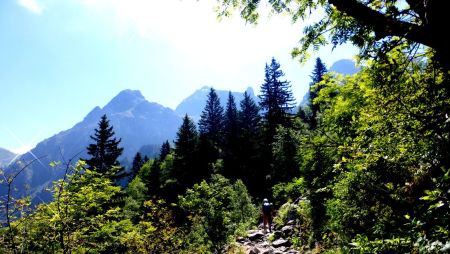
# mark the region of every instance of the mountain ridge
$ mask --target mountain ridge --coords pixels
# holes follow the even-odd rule
[[[94,134],[94,129],[98,127],[98,123],[102,115],[106,114],[115,132],[115,137],[122,139],[120,146],[126,148],[120,160],[125,160],[132,157],[142,146],[149,144],[161,144],[167,139],[171,140],[175,137],[178,126],[181,124],[181,118],[172,110],[157,103],[147,101],[138,90],[123,90],[103,107],[96,106],[79,122],[69,129],[60,132],[39,142],[31,151],[21,156],[20,159],[28,162],[32,161],[36,158],[40,158],[38,162],[33,163],[30,167],[26,168],[17,179],[16,186],[30,186],[29,190],[22,189],[21,194],[26,194],[34,197],[39,193],[39,198],[45,201],[49,199],[41,190],[56,180],[61,178],[63,174],[63,170],[52,169],[49,165],[51,161],[67,161],[71,159],[75,161],[82,158],[87,158],[86,148],[92,141],[89,137]],[[4,190],[0,190],[0,193],[4,193]],[[14,169],[10,167],[9,172]]]
[[[0,167],[4,167],[9,165],[15,158],[18,155],[4,148],[1,148],[0,146]]]

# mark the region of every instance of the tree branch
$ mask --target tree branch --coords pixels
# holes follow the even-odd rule
[[[437,47],[436,42],[432,39],[433,37],[430,31],[426,27],[399,20],[388,16],[371,8],[366,5],[355,0],[329,0],[329,3],[335,6],[338,10],[355,19],[362,24],[373,28],[376,39],[381,39],[390,36],[398,36],[436,49]]]

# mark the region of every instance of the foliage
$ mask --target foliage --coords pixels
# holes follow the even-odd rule
[[[213,175],[210,182],[203,181],[199,184],[195,184],[192,188],[187,190],[183,196],[180,196],[179,203],[181,207],[188,213],[192,224],[191,234],[195,235],[198,241],[206,243],[210,242],[211,251],[218,251],[224,248],[225,244],[229,242],[230,238],[242,227],[247,227],[253,224],[257,215],[257,210],[251,202],[251,199],[247,192],[245,185],[239,180],[232,184],[229,180],[219,175]]]
[[[330,43],[335,46],[349,42],[361,49],[362,56],[371,57],[381,55],[402,44],[408,44],[409,49],[415,47],[417,43],[433,48],[437,52],[436,57],[448,71],[450,66],[450,51],[447,46],[449,43],[448,39],[441,38],[441,25],[445,23],[449,3],[445,1],[434,0],[428,1],[412,0],[402,1],[398,0],[388,1],[377,0],[373,1],[347,0],[279,0],[275,1],[268,1],[273,13],[290,15],[294,23],[300,19],[304,21],[315,14],[323,17],[318,21],[308,25],[304,30],[304,35],[300,41],[300,47],[293,50],[292,54],[304,60],[308,58],[308,50],[312,48],[315,52],[322,46]],[[259,17],[258,8],[264,1],[254,0],[220,0],[217,9],[219,16],[230,16],[234,10],[238,10],[242,18],[251,23],[256,23]]]
[[[277,130],[272,147],[272,151],[274,158],[274,167],[271,174],[272,176],[273,182],[286,182],[291,180],[295,177],[298,177],[300,173],[297,158],[298,142],[296,138],[297,136],[295,132],[291,129],[280,126]]]
[[[286,222],[293,220],[300,228],[300,232],[294,235],[294,241],[297,241],[297,247],[308,245],[307,244],[311,236],[311,232],[310,230],[312,222],[311,220],[313,211],[309,201],[305,199],[302,199],[295,203],[291,202],[288,202],[282,205],[279,209],[277,215],[274,219],[274,225],[278,228],[282,227],[288,223]]]
[[[94,252],[99,252],[122,248],[116,243],[123,229],[131,225],[131,221],[121,219],[121,209],[111,203],[120,192],[120,187],[113,185],[110,179],[106,176],[84,168],[84,163],[80,162],[75,168],[75,172],[69,176],[67,184],[63,179],[56,182],[53,192],[55,200],[48,204],[40,204],[34,213],[21,218],[13,223],[17,229],[16,238],[23,250],[27,252],[53,252],[57,251],[68,252],[74,251],[83,252],[90,250]]]
[[[284,182],[277,184],[272,187],[273,195],[275,201],[275,205],[278,206],[283,204],[287,202],[291,203],[298,199],[299,199],[305,194],[306,190],[305,183],[303,178],[295,178],[290,182]]]
[[[136,225],[135,225],[123,234],[120,239],[120,243],[126,246],[127,253],[160,253],[181,252],[181,248],[183,239],[183,233],[175,226],[173,212],[165,206],[165,202],[161,200],[151,201],[153,200],[148,200],[143,203],[143,207],[145,212]]]

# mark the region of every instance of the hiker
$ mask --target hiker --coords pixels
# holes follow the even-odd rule
[[[264,228],[264,232],[266,232],[266,226],[267,224],[269,228],[269,232],[271,232],[272,220],[272,203],[269,203],[268,199],[264,197],[263,201],[262,210],[263,222]]]

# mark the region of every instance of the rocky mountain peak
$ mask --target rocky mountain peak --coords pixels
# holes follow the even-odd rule
[[[132,90],[128,89],[122,91],[111,100],[103,109],[108,112],[122,112],[131,109],[135,107],[146,100],[139,90]]]

